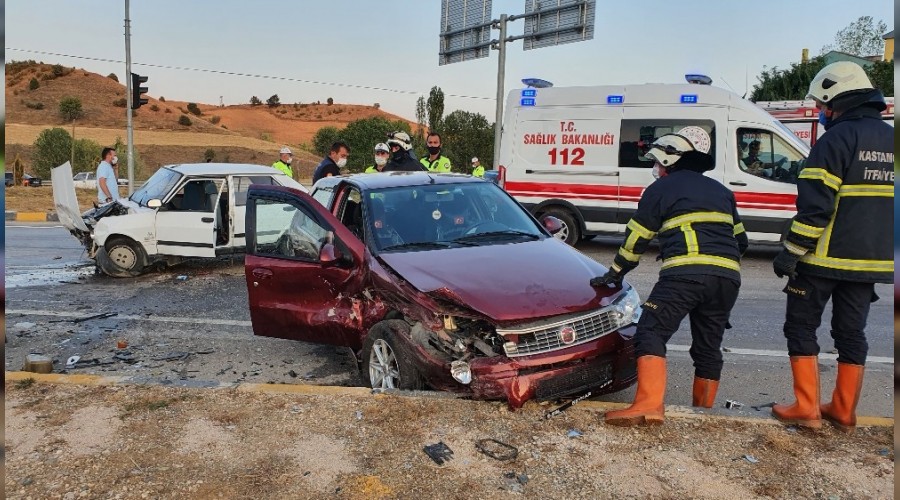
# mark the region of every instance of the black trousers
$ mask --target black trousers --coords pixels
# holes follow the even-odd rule
[[[828,300],[832,299],[832,308],[831,335],[838,353],[838,362],[865,365],[868,347],[864,332],[871,303],[878,299],[874,292],[874,284],[827,279],[800,274],[796,279],[790,280],[784,290],[787,295],[786,318],[783,331],[787,341],[788,352],[790,356],[805,356],[818,355],[820,351],[816,331],[820,325],[823,312]]]
[[[685,316],[690,316],[692,344],[689,352],[693,361],[696,376],[719,381],[723,364],[721,345],[725,328],[739,292],[740,283],[732,279],[708,275],[660,277],[642,308],[643,310],[635,336],[635,354],[639,357],[644,355],[665,356],[667,342],[677,330]]]

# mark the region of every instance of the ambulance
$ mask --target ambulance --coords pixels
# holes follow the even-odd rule
[[[794,100],[792,101],[762,101],[755,103],[764,109],[781,122],[803,141],[811,147],[820,136],[826,131],[818,122],[818,111],[813,100]],[[886,97],[887,108],[882,113],[882,119],[894,126],[894,97]]]
[[[809,146],[762,108],[731,92],[709,85],[691,83],[687,84],[646,84],[615,86],[529,88],[513,90],[508,96],[501,138],[499,169],[500,185],[538,218],[555,215],[565,227],[556,235],[570,244],[597,234],[623,234],[645,188],[654,181],[651,173],[654,162],[645,154],[655,138],[690,127],[699,127],[709,134],[709,153],[715,158],[715,168],[705,174],[716,179],[735,193],[737,205],[749,238],[756,242],[778,242],[786,234],[795,211],[796,179],[808,156]]]

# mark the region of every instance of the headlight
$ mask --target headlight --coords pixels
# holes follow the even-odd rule
[[[641,306],[641,302],[638,294],[634,288],[630,288],[614,301],[612,305],[618,316],[619,326],[625,326],[638,322],[642,311]]]
[[[464,361],[456,360],[451,363],[451,374],[454,379],[463,384],[469,385],[472,380],[472,373],[469,364]]]

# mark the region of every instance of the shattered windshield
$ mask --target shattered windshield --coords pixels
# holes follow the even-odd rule
[[[128,198],[142,206],[147,206],[147,202],[152,199],[158,199],[162,200],[174,187],[183,175],[175,171],[168,168],[161,168]]]

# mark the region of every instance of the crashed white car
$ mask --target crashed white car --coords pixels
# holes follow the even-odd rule
[[[306,188],[274,168],[259,165],[216,163],[182,164],[162,167],[129,197],[80,213],[69,162],[51,171],[54,201],[60,221],[85,247],[89,257],[95,259],[99,268],[108,275],[119,277],[137,276],[147,268],[157,264],[174,265],[188,258],[210,258],[245,251],[245,221],[247,190],[252,183],[288,187],[306,192]]]

